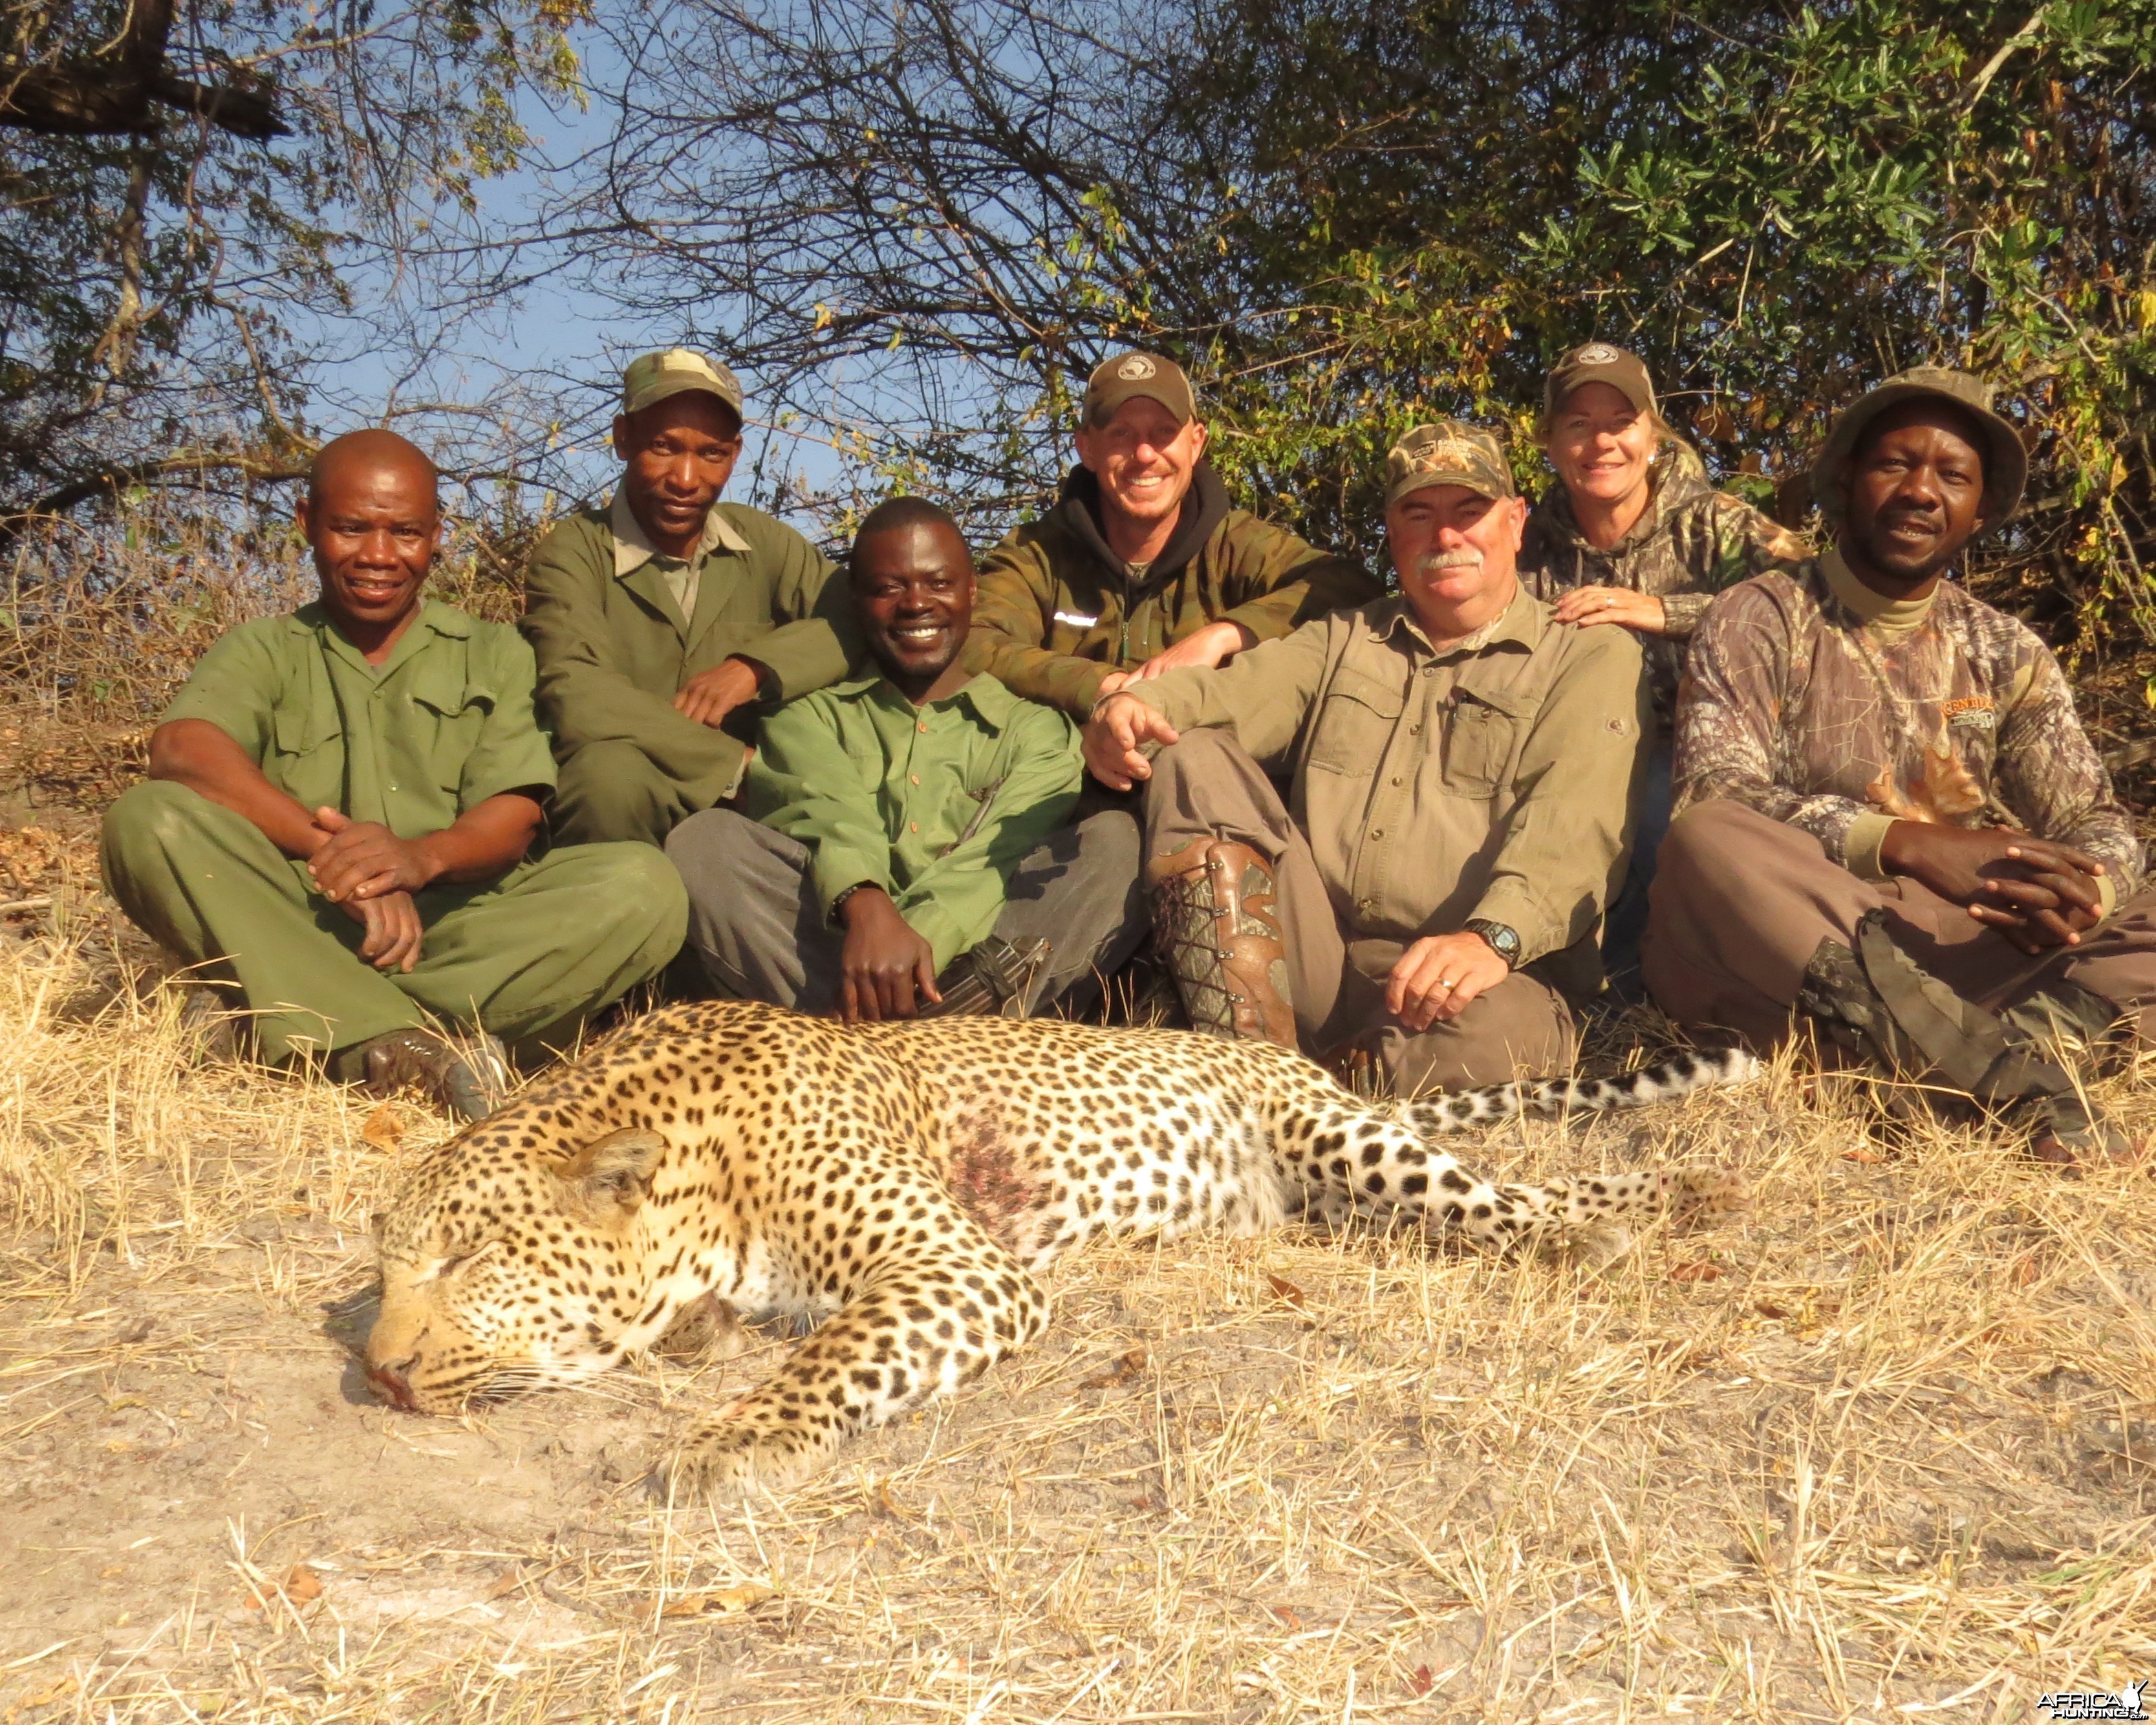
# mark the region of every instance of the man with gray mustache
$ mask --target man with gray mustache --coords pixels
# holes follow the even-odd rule
[[[1142,783],[1156,941],[1197,1028],[1301,1048],[1358,1086],[1385,1081],[1400,1095],[1478,1086],[1569,1067],[1577,1051],[1573,1006],[1600,987],[1598,927],[1626,855],[1639,795],[1649,700],[1640,647],[1628,631],[1562,625],[1515,578],[1526,512],[1502,447],[1488,431],[1448,420],[1411,430],[1388,456],[1387,534],[1401,593],[1246,650],[1225,669],[1183,669],[1114,691],[1096,705],[1083,737],[1088,768],[1112,789]]]

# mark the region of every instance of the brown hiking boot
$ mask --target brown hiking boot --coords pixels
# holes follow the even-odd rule
[[[1228,1040],[1269,1040],[1295,1050],[1297,1040],[1272,871],[1254,849],[1239,842],[1202,839],[1172,855],[1152,860],[1147,865],[1157,952],[1172,973],[1194,1029]]]
[[[352,1051],[352,1063],[358,1068],[362,1085],[372,1094],[388,1097],[404,1089],[416,1090],[441,1109],[462,1122],[477,1121],[490,1114],[506,1096],[512,1082],[505,1049],[495,1037],[481,1034],[468,1051],[458,1049],[433,1030],[408,1028],[373,1038]]]

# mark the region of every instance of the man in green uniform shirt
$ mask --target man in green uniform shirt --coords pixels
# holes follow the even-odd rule
[[[392,433],[365,430],[333,440],[316,459],[300,514],[321,582],[321,599],[290,615],[242,624],[212,646],[151,740],[151,780],[121,796],[104,823],[103,862],[108,889],[139,925],[183,957],[237,980],[262,1052],[276,1061],[327,1054],[333,1076],[388,1088],[414,1083],[465,1118],[485,1113],[508,1077],[498,1048],[460,1054],[431,1027],[436,1019],[536,1046],[562,1046],[589,1017],[663,968],[680,942],[686,911],[680,880],[654,851],[631,845],[569,847],[526,861],[555,773],[531,711],[532,655],[514,632],[423,598],[439,536],[434,466],[417,448]]]
[[[1040,521],[1016,529],[981,560],[975,628],[965,656],[969,669],[991,673],[1015,694],[1056,706],[1081,721],[1105,693],[1182,667],[1215,667],[1232,655],[1337,608],[1364,604],[1379,597],[1383,588],[1353,562],[1316,549],[1292,533],[1230,505],[1225,488],[1204,459],[1208,435],[1187,376],[1170,359],[1132,352],[1106,359],[1090,376],[1075,440],[1080,465],[1070,472],[1057,505]]]
[[[880,675],[838,685],[790,705],[769,720],[743,795],[748,814],[710,810],[678,826],[666,848],[690,889],[690,942],[713,981],[730,993],[858,1019],[906,1018],[935,1009],[1004,1010],[1014,1015],[1072,997],[1127,958],[1144,935],[1135,824],[1113,810],[1066,827],[1081,783],[1075,732],[1060,712],[1015,697],[992,675],[968,674],[957,661],[969,628],[975,582],[970,553],[954,521],[932,504],[903,497],[871,511],[852,548],[850,583]]]
[[[556,835],[572,843],[632,839],[658,845],[679,821],[732,795],[746,762],[752,711],[822,687],[844,676],[860,647],[843,587],[826,589],[834,567],[796,532],[760,511],[718,501],[742,451],[742,391],[731,370],[693,351],[679,348],[644,356],[628,367],[613,439],[625,468],[611,503],[560,522],[538,546],[527,572],[524,631],[538,659],[538,711],[553,733],[561,774],[551,819]]]

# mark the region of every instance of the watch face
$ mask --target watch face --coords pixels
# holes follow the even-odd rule
[[[1516,960],[1521,949],[1521,942],[1517,932],[1505,925],[1479,920],[1467,925],[1472,931],[1481,935],[1497,954],[1509,963]]]

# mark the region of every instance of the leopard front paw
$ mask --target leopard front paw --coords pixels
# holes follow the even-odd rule
[[[750,1417],[722,1418],[696,1430],[654,1468],[652,1481],[654,1495],[669,1502],[735,1502],[752,1494],[782,1491],[802,1482],[818,1471],[824,1452],[795,1434],[765,1429]]]

